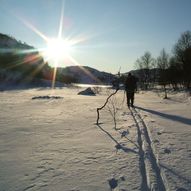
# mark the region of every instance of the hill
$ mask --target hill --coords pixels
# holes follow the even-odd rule
[[[13,37],[9,36],[5,34],[0,33],[0,44],[1,52],[3,51],[4,53],[8,52],[12,52],[14,50],[27,50],[34,49],[34,47],[29,45],[24,42],[19,41],[17,40]]]
[[[0,82],[3,83],[17,84],[22,83],[30,83],[38,79],[40,79],[44,77],[44,71],[49,69],[47,68],[49,68],[47,64],[45,64],[43,58],[39,53],[34,47],[22,42],[17,40],[14,38],[4,34],[0,34]]]
[[[70,66],[68,67],[62,68],[58,68],[58,76],[59,76],[64,79],[65,78],[67,77],[73,80],[73,82],[79,83],[92,84],[111,84],[112,81],[116,78],[115,75],[105,72],[102,71],[102,72],[90,67],[86,66]]]

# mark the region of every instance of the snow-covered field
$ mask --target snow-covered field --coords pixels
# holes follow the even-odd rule
[[[75,88],[62,88],[54,90],[46,89],[37,89],[6,91],[0,92],[1,99],[0,106],[0,191],[29,191],[33,190],[48,191],[114,191],[161,190],[191,191],[191,98],[184,93],[170,94],[168,99],[163,99],[157,93],[151,92],[141,92],[136,94],[135,109],[128,109],[125,104],[123,91],[118,92],[115,99],[112,97],[108,107],[100,111],[100,124],[96,126],[96,121],[97,117],[96,108],[103,105],[108,95],[108,91],[103,90],[100,94],[93,96],[76,95],[83,89]],[[112,116],[111,116],[113,109],[117,109],[116,118],[117,124],[115,128]]]

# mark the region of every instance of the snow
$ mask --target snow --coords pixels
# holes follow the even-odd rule
[[[100,111],[100,124],[96,125],[97,114],[96,109],[104,104],[108,95],[115,90],[101,88],[100,93],[95,96],[79,95],[77,94],[85,88],[66,88],[48,89],[48,88],[21,90],[4,91],[0,92],[1,99],[0,108],[0,191],[13,191],[49,190],[64,191],[112,191],[163,190],[191,190],[191,101],[190,96],[183,92],[170,94],[168,99],[164,99],[155,92],[140,92],[135,95],[135,109],[128,109],[125,103],[124,94],[121,90],[110,100],[109,105]],[[113,107],[116,107],[116,127],[115,127],[112,115]]]

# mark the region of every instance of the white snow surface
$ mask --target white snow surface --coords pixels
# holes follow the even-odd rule
[[[162,190],[191,191],[191,98],[185,93],[169,94],[169,99],[164,99],[158,94],[154,92],[140,92],[135,95],[135,109],[127,109],[126,103],[123,90],[118,91],[116,95],[112,97],[108,104],[100,113],[99,125],[96,125],[97,115],[96,109],[104,104],[108,95],[114,91],[103,89],[97,96],[77,95],[81,88],[59,88],[54,90],[48,89],[37,89],[4,91],[0,92],[1,99],[0,106],[0,191],[30,191],[34,190],[45,191],[132,191]],[[112,115],[113,109],[116,109],[116,126],[115,128]]]

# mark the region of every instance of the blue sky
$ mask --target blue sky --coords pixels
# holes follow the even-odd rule
[[[120,67],[122,72],[126,72],[134,68],[134,64],[137,58],[143,55],[145,51],[150,51],[155,58],[164,47],[170,54],[173,46],[184,31],[191,30],[191,1],[189,0],[31,0],[0,0],[0,33],[8,34],[37,48],[41,48],[46,46],[45,41],[36,33],[24,24],[22,20],[24,20],[32,25],[47,37],[57,37],[62,9],[64,18],[63,23],[63,37],[68,37],[72,38],[81,37],[88,38],[84,41],[75,45],[71,55],[79,64],[93,67],[99,70],[113,73],[117,73]],[[63,67],[66,65],[63,62]]]

